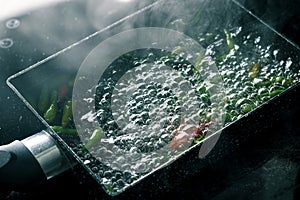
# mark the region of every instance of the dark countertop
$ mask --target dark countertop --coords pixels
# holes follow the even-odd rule
[[[189,177],[162,192],[153,191],[155,197],[163,199],[169,198],[176,199],[253,199],[257,200],[262,199],[295,200],[300,198],[300,135],[298,122],[300,111],[295,101],[291,105],[287,105],[285,113],[281,112],[279,118],[270,119],[269,123],[275,124],[264,131],[267,136],[276,135],[275,139],[269,138],[270,141],[266,141],[267,145],[257,144],[260,148],[254,150],[249,146],[244,147],[252,150],[248,153],[234,154],[227,158],[229,163],[218,163],[218,166],[207,169],[207,173],[215,177],[206,176],[207,180],[198,180],[204,177],[203,174]],[[87,12],[76,3],[70,5],[67,9],[63,7],[44,8],[37,14],[38,20],[30,27],[23,27],[29,19],[26,15],[18,17],[21,23],[20,29],[5,29],[7,20],[0,22],[0,32],[1,38],[12,38],[14,43],[12,48],[0,49],[0,82],[0,108],[1,112],[0,119],[0,144],[4,144],[15,139],[21,139],[43,127],[41,123],[22,103],[5,84],[6,78],[20,70],[35,63],[46,56],[52,54],[65,47],[94,32],[95,28],[89,24],[85,23],[85,19],[73,13]],[[43,185],[28,191],[5,191],[0,198],[4,200],[23,200],[68,198],[89,199],[102,199],[98,191],[99,187],[93,180],[77,178],[73,173],[82,173],[81,178],[86,172],[79,166],[75,172],[71,170],[51,179]],[[300,45],[300,40],[298,36],[300,32],[300,0],[285,1],[273,0],[245,0],[241,2],[255,14],[290,40]],[[141,198],[137,192],[124,198],[137,199]],[[199,187],[207,188],[207,194],[199,194]],[[24,33],[22,40],[13,38],[20,32]],[[229,170],[228,166],[237,162],[235,168]],[[24,47],[28,46],[30,50],[24,52]],[[59,37],[65,37],[65,40],[58,40]],[[62,26],[71,22],[71,26]],[[32,49],[32,44],[36,44],[36,48]],[[28,133],[24,133],[24,130],[32,130]],[[58,26],[53,29],[53,22]],[[28,28],[36,30],[28,32]],[[36,35],[26,34],[36,32]],[[62,14],[57,16],[56,12]],[[214,181],[219,183],[213,185]]]

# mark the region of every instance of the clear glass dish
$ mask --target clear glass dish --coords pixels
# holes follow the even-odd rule
[[[117,195],[183,156],[192,149],[199,150],[198,163],[210,152],[218,140],[223,128],[237,121],[299,83],[299,48],[249,12],[235,1],[192,1],[186,2],[158,1],[140,8],[129,15],[116,21],[85,38],[10,77],[7,83],[33,113],[45,124],[52,135],[89,173],[103,188],[110,195]]]

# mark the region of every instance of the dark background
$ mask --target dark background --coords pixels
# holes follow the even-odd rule
[[[217,167],[211,164],[202,173],[198,173],[179,182],[175,179],[169,181],[172,187],[153,190],[160,185],[149,186],[148,198],[197,199],[299,199],[300,179],[298,171],[300,166],[300,132],[298,120],[300,115],[298,102],[300,90],[296,88],[281,97],[278,102],[272,103],[262,111],[255,112],[261,117],[251,115],[242,125],[235,125],[226,131],[224,137],[234,135],[233,133],[246,129],[247,125],[255,123],[266,127],[261,131],[265,137],[255,138],[250,142],[244,145],[242,153],[233,153],[230,158],[225,156],[223,160],[218,163]],[[25,15],[17,18],[22,22],[19,29],[5,29],[5,21],[0,22],[0,38],[10,37],[15,41],[13,47],[6,49],[0,49],[0,144],[4,144],[17,139],[22,139],[44,127],[39,120],[30,112],[7,86],[5,82],[7,77],[27,67],[90,34],[96,31],[81,15],[83,11],[80,3],[73,3],[66,6],[54,6],[42,9],[36,14],[36,18]],[[40,186],[22,191],[17,190],[1,191],[0,199],[14,200],[74,198],[83,199],[102,199],[98,186],[90,179],[80,179],[74,175],[74,171],[68,171]],[[246,0],[240,2],[272,27],[300,46],[300,0]],[[124,194],[121,199],[148,199],[138,191]],[[82,177],[86,176],[85,171],[78,167],[76,173],[82,173]],[[274,136],[273,141],[267,140],[269,136]],[[35,20],[31,25],[25,26],[31,20]],[[24,38],[17,38],[21,31]],[[176,167],[172,167],[168,170],[176,170]],[[146,187],[147,183],[141,183],[142,186]]]

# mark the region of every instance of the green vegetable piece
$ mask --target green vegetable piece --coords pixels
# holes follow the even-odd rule
[[[251,67],[250,66],[249,73],[249,77],[253,79],[257,77],[260,71],[261,66],[259,66],[261,65],[257,63],[255,64]]]
[[[48,87],[46,86],[45,85],[42,89],[39,100],[38,105],[38,110],[42,112],[42,113],[46,112],[49,107],[49,102],[50,104],[49,100]]]
[[[104,184],[105,189],[110,193],[114,193],[112,192],[114,191],[112,186],[108,184]]]
[[[49,123],[52,123],[55,119],[58,111],[57,98],[57,92],[55,91],[54,90],[51,96],[51,104],[47,111],[45,112],[44,116],[45,120]]]
[[[77,130],[75,129],[69,128],[65,128],[61,126],[51,126],[51,127],[56,133],[61,134],[78,134]]]
[[[197,144],[201,142],[202,142],[202,141],[205,137],[203,134],[202,136],[195,138],[194,139],[194,143]]]
[[[241,99],[237,100],[235,106],[238,107],[243,106],[241,105],[246,104],[253,105],[254,104],[252,100],[244,98],[239,98]]]
[[[290,85],[292,85],[290,84],[294,81],[293,80],[292,78],[287,78],[282,81],[282,85],[286,87]]]
[[[88,149],[92,147],[95,143],[95,142],[104,137],[105,137],[104,133],[102,129],[103,128],[97,128],[99,129],[95,129],[93,133],[92,134],[92,135],[84,147],[86,149]]]
[[[269,92],[267,88],[260,88],[258,91],[258,95],[261,95],[266,96],[264,95],[269,94]]]
[[[279,76],[275,78],[275,81],[279,83],[280,83],[286,78],[282,76]]]
[[[56,103],[52,103],[49,108],[44,115],[45,120],[49,123],[52,123],[54,120],[56,116],[57,112],[57,105]]]
[[[187,50],[183,47],[178,47],[174,49],[171,53],[173,55],[178,55],[182,53],[185,53],[186,51]]]
[[[67,102],[64,107],[63,112],[61,123],[62,127],[65,127],[63,128],[67,127],[67,126],[72,118],[72,101],[71,100],[67,101]]]
[[[232,118],[231,114],[227,112],[225,116],[225,123],[231,122],[231,118]]]
[[[276,89],[278,90],[275,90],[271,92],[270,93],[270,97],[273,97],[283,92],[285,90],[281,89]]]
[[[247,98],[242,98],[236,101],[236,105],[234,106],[238,107],[247,100],[245,99]]]
[[[203,62],[202,62],[205,56],[205,51],[203,50],[199,52],[199,54],[196,59],[195,64],[196,65],[194,65],[197,71],[199,71],[201,67]]]
[[[235,42],[230,33],[227,29],[224,29],[224,32],[226,36],[226,40],[229,50],[234,49],[235,43]]]
[[[222,82],[223,80],[221,76],[222,75],[215,75],[208,80],[213,84],[217,84]]]
[[[293,81],[293,79],[289,77],[281,76],[279,76],[275,78],[275,82],[279,83],[283,86],[286,87],[290,85]]]
[[[269,80],[265,80],[260,82],[254,83],[255,86],[260,87],[267,87],[271,85],[273,83]]]
[[[246,104],[242,105],[242,112],[245,114],[251,111],[252,110],[252,106],[249,104]]]

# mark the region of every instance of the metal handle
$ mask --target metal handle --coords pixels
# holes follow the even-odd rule
[[[0,146],[0,184],[5,186],[16,187],[20,187],[36,185],[41,183],[67,170],[70,166],[66,158],[55,142],[51,135],[49,135],[46,131],[42,131],[20,141],[16,140],[11,143],[6,145]]]
[[[68,165],[65,157],[61,151],[56,144],[54,140],[51,135],[49,135],[46,131],[42,131],[21,141],[23,143],[36,159],[44,173],[47,179],[49,179],[59,174],[69,168],[69,165]]]

